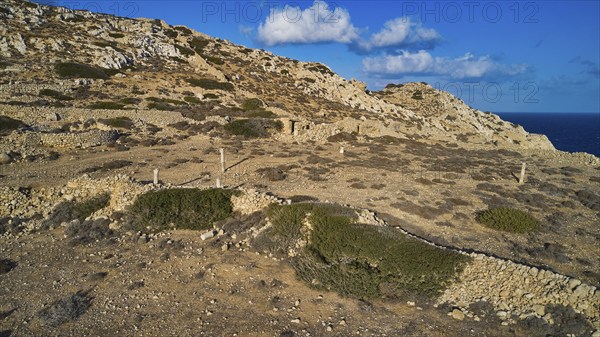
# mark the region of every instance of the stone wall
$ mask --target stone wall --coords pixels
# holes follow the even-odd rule
[[[572,307],[578,313],[582,314],[589,319],[596,329],[600,329],[600,292],[595,287],[583,283],[579,280],[549,271],[527,266],[481,254],[469,254],[474,258],[473,262],[466,266],[456,282],[449,287],[438,300],[439,304],[446,302],[458,307],[468,316],[474,317],[468,310],[469,305],[481,301],[489,303],[497,310],[496,314],[505,324],[514,323],[515,318],[523,319],[532,316],[542,318],[552,325],[553,321],[552,315],[545,312],[545,305],[550,304],[558,304]]]

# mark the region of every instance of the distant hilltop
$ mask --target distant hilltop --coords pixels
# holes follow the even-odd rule
[[[371,136],[387,135],[402,138],[438,140],[468,146],[534,149],[555,149],[546,136],[530,134],[521,127],[502,120],[496,115],[471,108],[459,99],[423,83],[390,85],[380,92],[369,92],[361,81],[343,79],[324,64],[298,61],[274,55],[266,51],[248,48],[217,38],[213,38],[183,26],[171,26],[161,20],[133,19],[42,5],[20,0],[7,0],[0,4],[1,101],[15,106],[84,108],[102,102],[94,107],[109,109],[168,110],[191,114],[200,109],[206,114],[234,116],[244,100],[255,99],[275,117],[316,124],[329,123],[338,125],[337,131],[354,131],[345,126],[351,125]]]

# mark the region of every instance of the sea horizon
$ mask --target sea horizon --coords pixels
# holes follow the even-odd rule
[[[528,132],[546,135],[554,145],[556,149],[569,152],[586,152],[600,157],[600,113],[586,112],[564,112],[560,113],[554,112],[520,112],[508,112],[504,113],[495,113],[504,120],[521,125]]]

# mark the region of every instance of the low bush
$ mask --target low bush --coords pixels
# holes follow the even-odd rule
[[[164,102],[151,102],[147,104],[147,108],[150,109],[154,109],[164,111],[173,111],[177,109],[176,107]]]
[[[195,96],[185,96],[184,99],[185,102],[192,104],[200,104],[202,101],[200,99]]]
[[[285,179],[286,178],[286,174],[282,169],[278,168],[261,168],[256,171],[256,172],[265,178],[269,181],[280,181]]]
[[[241,107],[244,111],[251,111],[262,108],[263,104],[261,100],[257,98],[249,98],[251,99],[247,99],[242,102]]]
[[[182,229],[203,230],[211,228],[215,222],[228,218],[232,213],[232,205],[230,199],[234,191],[219,189],[200,190],[196,189],[167,189],[158,191],[153,191],[140,195],[130,207],[127,212],[128,225],[135,230],[156,232],[171,229]]]
[[[233,91],[234,87],[233,84],[226,82],[220,82],[215,80],[209,79],[195,79],[191,78],[186,80],[190,85],[203,88],[209,90],[214,90]]]
[[[39,317],[43,324],[52,327],[57,327],[65,323],[75,320],[86,312],[91,305],[92,299],[87,292],[78,291],[77,293],[58,300],[54,302],[37,313],[38,318]]]
[[[412,98],[416,100],[422,100],[423,98],[423,93],[419,90],[418,90],[413,93]]]
[[[110,220],[105,218],[101,218],[93,220],[86,220],[82,223],[72,223],[67,226],[65,230],[65,236],[70,239],[73,245],[80,244],[88,244],[93,242],[110,238],[113,234],[113,231],[109,228]]]
[[[532,216],[528,213],[517,209],[506,207],[499,207],[480,212],[475,219],[480,223],[490,228],[503,231],[515,233],[524,233],[536,230],[539,226],[539,222]]]
[[[166,98],[149,97],[145,99],[152,102],[163,103],[167,103],[177,105],[187,105],[187,103],[183,101],[179,100],[172,99]]]
[[[9,66],[11,65],[11,63],[4,61],[0,61],[0,70],[5,69]]]
[[[181,54],[188,57],[193,55],[196,53],[192,49],[179,45],[176,44],[175,47],[179,52]]]
[[[189,42],[190,47],[195,50],[195,51],[198,55],[202,55],[205,48],[209,43],[209,40],[201,38],[195,37]]]
[[[89,105],[88,108],[91,109],[99,109],[116,110],[120,110],[124,109],[125,105],[121,103],[108,101],[99,101],[101,102],[96,102]]]
[[[103,69],[83,64],[67,62],[65,63],[59,63],[55,64],[55,70],[59,76],[66,78],[79,78],[102,79],[106,79],[109,77]]]
[[[123,116],[119,117],[117,117],[106,119],[100,119],[99,122],[108,126],[116,128],[126,129],[130,129],[133,127],[134,123],[130,118]]]
[[[222,59],[218,57],[212,56],[205,54],[201,54],[200,56],[210,63],[218,65],[222,65],[226,62]]]
[[[17,267],[18,264],[14,261],[7,259],[0,259],[0,275],[5,274],[9,272],[13,269]]]
[[[172,28],[180,32],[185,35],[192,35],[192,31],[186,27],[184,26],[176,26]]]
[[[206,93],[202,96],[206,99],[218,99],[219,97],[218,95],[211,93]]]
[[[166,29],[164,32],[164,33],[166,36],[174,39],[178,37],[178,35],[179,35],[177,31],[170,29]]]
[[[317,64],[319,65],[309,67],[308,70],[318,72],[322,74],[332,76],[336,74],[332,71],[326,66],[322,64]]]
[[[68,222],[74,220],[84,221],[88,217],[97,211],[109,205],[110,198],[110,194],[102,194],[80,202],[69,201],[65,201],[56,206],[48,218],[42,222],[42,228],[52,228],[58,226],[64,222]]]
[[[73,100],[73,98],[62,93],[58,91],[50,89],[43,89],[39,91],[39,95],[42,96],[50,97],[54,98],[58,100]]]
[[[281,131],[284,125],[279,121],[268,120],[262,119],[239,119],[225,125],[225,130],[229,133],[233,135],[241,136],[249,138],[254,138],[267,137],[272,130]]]
[[[261,109],[257,109],[248,113],[245,115],[246,117],[255,118],[274,118],[278,116],[274,113],[268,110]]]
[[[126,36],[122,33],[108,33],[108,35],[112,38],[122,38]]]
[[[441,293],[462,269],[469,258],[458,253],[438,248],[409,237],[392,228],[358,224],[355,210],[337,205],[310,203],[303,203],[283,206],[271,206],[267,212],[273,226],[265,235],[271,235],[270,240],[258,239],[273,245],[279,244],[278,250],[286,252],[300,241],[308,242],[302,252],[292,260],[292,264],[299,278],[312,286],[335,291],[342,295],[366,299],[384,296],[394,298],[417,295],[429,297],[434,297]],[[304,224],[306,220],[311,224],[311,231]]]
[[[4,116],[0,115],[0,135],[4,135],[9,133],[14,130],[18,130],[19,129],[27,126],[24,122],[12,118],[7,116]]]
[[[187,60],[177,57],[170,57],[170,59],[178,63],[183,64],[187,64],[188,62]]]

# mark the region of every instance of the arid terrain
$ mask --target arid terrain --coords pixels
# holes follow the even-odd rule
[[[368,92],[364,83],[339,77],[323,64],[296,61],[237,45],[158,20],[135,20],[10,0],[0,3],[0,336],[154,336],[158,335],[195,336],[600,336],[600,158],[587,154],[558,152],[545,136],[527,133],[523,128],[467,106],[463,102],[422,82],[390,85],[380,92]],[[314,273],[304,259],[315,246],[319,210],[309,205],[337,205],[359,233],[366,225],[365,236],[349,234],[348,239],[371,243],[349,264],[348,243],[341,242],[341,260],[335,263],[320,246],[325,271],[340,266],[344,280],[384,273],[385,256],[374,262],[372,249],[387,252],[388,247],[370,238],[397,238],[416,250],[399,251],[405,266],[418,261],[419,276],[407,283],[417,288],[396,290],[386,281],[374,286],[361,278],[359,292]],[[231,213],[192,230],[173,225],[167,228],[133,227],[140,196],[168,190],[211,190],[219,183],[231,194]],[[522,211],[535,219],[535,230],[497,230],[479,221],[483,211],[500,208]],[[281,246],[277,209],[311,208],[300,215],[297,237]],[[444,258],[455,259],[457,266],[430,291],[420,287],[446,263]],[[519,183],[522,163],[526,164],[524,183]],[[328,220],[341,218],[338,213],[323,215]],[[153,183],[155,169],[159,169],[157,184]]]

